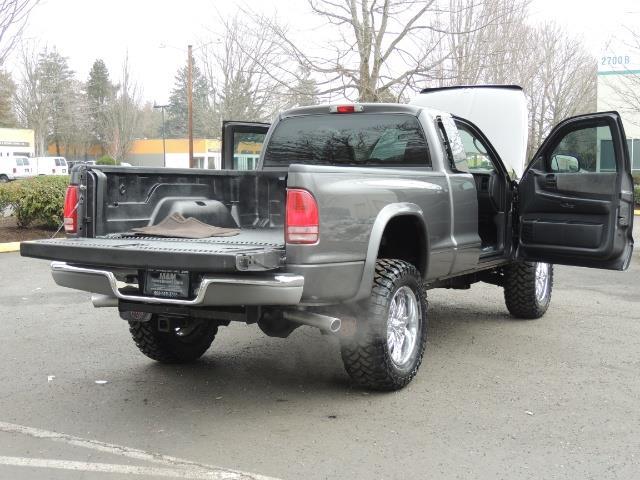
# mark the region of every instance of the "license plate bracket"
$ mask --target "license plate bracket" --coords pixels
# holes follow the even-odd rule
[[[190,287],[190,276],[188,271],[168,270],[149,270],[145,272],[144,294],[156,297],[169,298],[177,298],[184,299],[189,297]]]

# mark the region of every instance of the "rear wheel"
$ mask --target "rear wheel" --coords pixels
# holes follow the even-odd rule
[[[195,361],[203,355],[210,346],[216,336],[218,325],[214,322],[201,319],[189,319],[159,318],[155,314],[147,322],[129,321],[129,330],[138,349],[149,358],[164,363],[186,363]],[[158,327],[162,325],[162,330]]]
[[[6,183],[10,180],[9,179],[6,175],[2,174],[0,174],[0,183]]]
[[[550,303],[553,285],[553,264],[538,262],[518,262],[505,267],[504,290],[505,302],[508,310],[515,318],[530,319],[536,319],[542,317],[548,309]]]
[[[427,338],[427,306],[425,289],[418,271],[413,265],[401,260],[380,259],[376,263],[376,269],[373,286],[369,299],[362,303],[364,315],[358,319],[356,331],[353,337],[342,340],[342,358],[346,370],[355,383],[364,387],[377,390],[397,390],[407,385],[417,373],[422,360]]]

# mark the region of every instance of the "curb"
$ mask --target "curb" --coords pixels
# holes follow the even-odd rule
[[[10,242],[6,243],[0,243],[0,253],[16,252],[20,250],[20,242]]]

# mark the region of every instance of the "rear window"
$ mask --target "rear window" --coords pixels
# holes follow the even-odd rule
[[[66,161],[64,159],[56,158],[55,161],[55,165],[58,166],[66,166]]]
[[[406,114],[328,114],[286,118],[279,123],[268,142],[264,159],[264,165],[281,167],[296,163],[323,165],[367,166],[394,166],[431,167],[431,162],[426,141],[417,118]]]

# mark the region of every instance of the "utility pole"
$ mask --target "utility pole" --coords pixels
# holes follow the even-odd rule
[[[193,151],[193,89],[192,66],[193,61],[192,56],[192,45],[188,45],[188,65],[187,92],[188,114],[189,159],[189,168],[195,168],[194,162]]]
[[[166,104],[162,105],[157,105],[154,101],[154,105],[153,108],[156,109],[161,109],[162,117],[162,128],[163,150],[163,167],[166,167],[166,146],[165,141],[166,137],[165,132],[165,108],[170,106]]]

